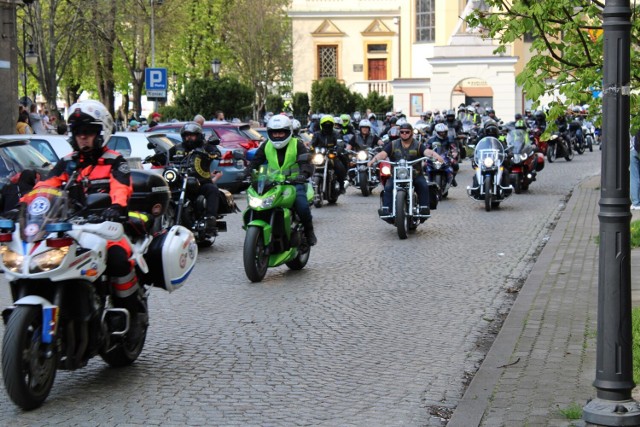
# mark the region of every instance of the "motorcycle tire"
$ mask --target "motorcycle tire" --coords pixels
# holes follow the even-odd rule
[[[566,161],[571,161],[574,157],[574,151],[569,148],[567,148],[565,152],[565,156],[564,157]]]
[[[6,328],[3,340],[2,355],[2,370],[6,391],[13,402],[24,410],[30,410],[40,407],[48,396],[53,385],[56,374],[57,357],[54,346],[46,347],[41,341],[42,327],[42,311],[40,307],[34,306],[17,306],[10,315]],[[45,353],[49,351],[55,352],[52,356],[46,357]]]
[[[258,282],[262,281],[266,274],[269,262],[269,257],[266,252],[262,231],[260,227],[252,226],[247,229],[245,237],[243,252],[243,260],[245,273],[251,282]]]
[[[290,270],[299,270],[303,269],[306,265],[309,259],[311,248],[306,240],[306,237],[303,237],[304,240],[302,244],[297,248],[298,252],[297,256],[293,259],[285,263]],[[302,230],[299,232],[303,234]]]
[[[335,179],[331,181],[331,185],[329,190],[330,192],[328,196],[327,195],[327,200],[329,204],[333,204],[337,203],[340,193],[340,188],[339,183],[337,179]]]
[[[593,152],[593,137],[591,136],[589,136],[586,138],[587,146],[590,152]]]
[[[492,177],[488,176],[484,178],[483,187],[484,185],[484,191],[485,211],[490,212],[493,206],[492,199],[493,184],[492,180],[493,181]]]
[[[317,177],[312,178],[312,182],[313,186],[316,191],[316,194],[314,198],[314,206],[317,208],[321,208],[323,205],[323,195],[324,197],[322,190],[322,181],[321,177]]]
[[[128,366],[137,360],[143,349],[146,338],[148,327],[148,321],[145,321],[143,325],[141,325],[142,329],[138,338],[134,341],[129,340],[128,334],[124,336],[122,342],[118,343],[114,348],[107,352],[101,352],[100,355],[103,360],[112,367],[118,368]]]
[[[515,194],[521,194],[521,193],[523,189],[522,181],[522,177],[518,174],[511,174],[510,176],[510,180],[513,186]]]
[[[585,147],[584,145],[577,142],[575,145],[576,149],[575,151],[580,155],[582,155],[585,151]]]
[[[547,149],[547,158],[549,162],[549,163],[553,163],[556,159],[556,146],[554,145],[549,145]]]
[[[395,224],[399,238],[403,240],[407,238],[408,226],[407,228],[408,221],[406,213],[406,205],[407,193],[404,191],[398,191],[396,195],[395,205],[396,209]]]
[[[437,187],[437,196],[439,201],[443,199],[444,198],[443,189],[444,185],[443,183],[443,179],[442,175],[437,175],[435,176],[434,181],[436,183]]]
[[[369,186],[368,177],[368,173],[365,171],[360,171],[358,177],[361,192],[364,197],[368,197],[371,194]]]

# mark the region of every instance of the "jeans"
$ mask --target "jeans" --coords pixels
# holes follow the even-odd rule
[[[421,206],[429,207],[429,194],[428,185],[426,180],[424,176],[420,175],[418,176],[414,176],[413,180],[414,188],[418,196],[419,204]],[[393,202],[393,193],[394,183],[392,178],[389,178],[385,185],[383,199],[383,206],[388,207],[391,212],[391,205]]]
[[[207,183],[201,184],[199,192],[205,197],[206,203],[206,215],[212,217],[216,217],[219,205],[219,190],[216,184],[209,182]]]
[[[302,224],[306,224],[311,223],[312,217],[309,205],[307,198],[306,184],[296,184],[296,198],[294,204],[297,213],[299,217]]]
[[[638,157],[639,153],[635,149],[631,149],[630,154],[630,196],[632,205],[640,205],[640,158]]]

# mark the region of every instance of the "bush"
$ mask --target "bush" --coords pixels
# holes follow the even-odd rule
[[[293,94],[292,101],[293,113],[296,118],[304,116],[305,120],[308,115],[310,107],[309,102],[309,95],[304,92],[297,92]]]
[[[185,120],[191,120],[196,114],[201,114],[207,119],[213,118],[216,111],[220,110],[224,112],[227,119],[238,118],[245,120],[251,116],[254,93],[253,89],[230,77],[224,77],[219,80],[205,79],[194,79],[185,86],[184,93],[178,95],[173,111],[176,119]]]
[[[283,98],[279,95],[271,94],[267,96],[265,104],[265,108],[267,112],[271,112],[277,114],[283,111],[284,107],[284,102]]]
[[[311,107],[314,112],[321,112],[331,114],[351,113],[356,111],[358,98],[356,94],[352,93],[344,84],[339,82],[334,78],[325,78],[325,79],[314,81],[312,85],[312,102]]]

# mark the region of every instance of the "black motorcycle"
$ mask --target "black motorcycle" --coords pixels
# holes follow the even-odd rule
[[[564,157],[566,161],[570,161],[574,158],[574,153],[572,149],[571,142],[567,137],[569,135],[565,132],[557,131],[552,134],[550,138],[547,142],[547,158],[551,164],[559,157]]]
[[[314,191],[314,198],[313,203],[315,207],[319,208],[323,206],[323,201],[327,200],[329,204],[335,204],[340,196],[340,184],[334,168],[334,163],[341,161],[340,156],[344,154],[344,142],[340,139],[338,143],[334,148],[318,147],[313,149],[312,163],[315,167],[314,173],[311,179]]]

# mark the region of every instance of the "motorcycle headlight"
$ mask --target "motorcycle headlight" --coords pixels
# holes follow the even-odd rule
[[[558,135],[556,134],[552,135],[551,134],[550,140],[554,140],[558,138]]]
[[[409,172],[407,168],[399,168],[396,172],[396,177],[399,179],[407,179],[409,176]]]
[[[264,209],[270,208],[273,204],[275,197],[273,196],[268,197],[264,198],[256,197],[249,195],[249,200],[248,200],[250,208],[266,208]]]
[[[4,265],[12,272],[16,272],[21,270],[24,257],[21,255],[7,248],[2,251],[2,257]]]
[[[390,175],[391,171],[390,165],[384,165],[381,169],[381,174],[384,175]]]
[[[317,153],[319,154],[315,154],[312,159],[312,163],[315,165],[320,165],[324,163],[324,156],[325,155]]]
[[[494,162],[493,158],[489,157],[485,157],[483,161],[483,163],[484,167],[489,168],[494,166]]]
[[[55,269],[61,264],[68,252],[69,247],[63,247],[46,251],[35,256],[30,260],[29,269],[30,273],[36,273],[49,271]]]
[[[357,154],[357,160],[362,161],[364,161],[368,159],[368,153],[365,151],[359,151]]]
[[[178,172],[173,169],[168,169],[164,171],[163,176],[164,177],[166,181],[170,183],[175,181],[176,180],[178,175],[177,173]]]

